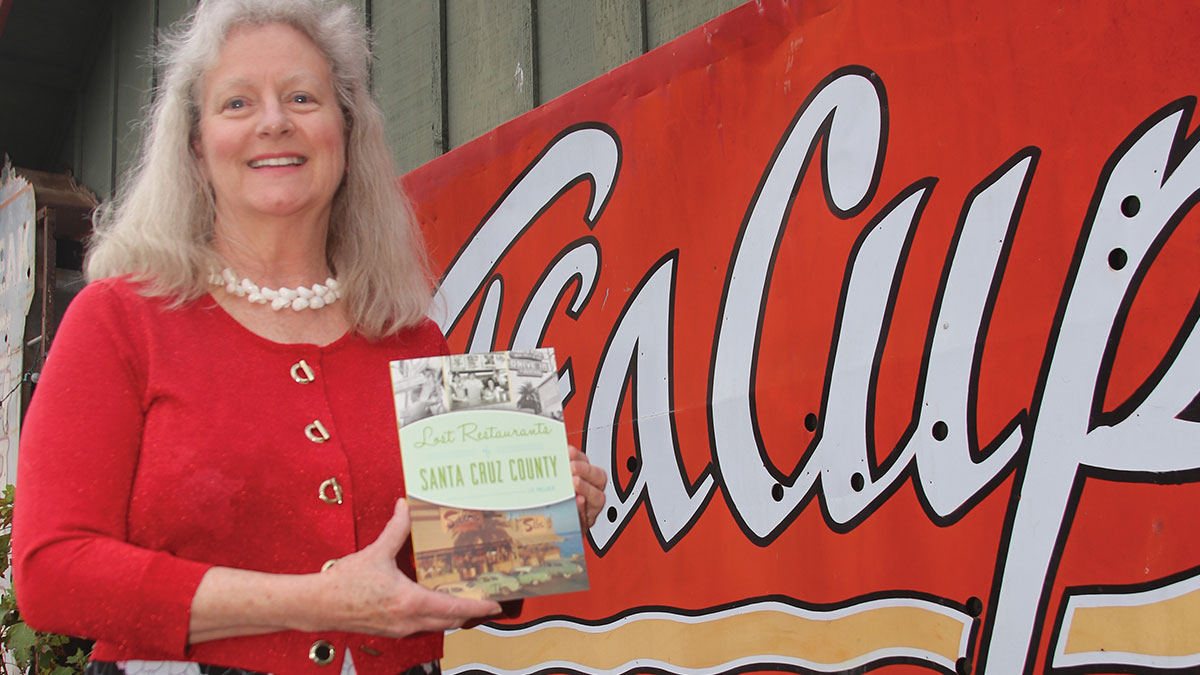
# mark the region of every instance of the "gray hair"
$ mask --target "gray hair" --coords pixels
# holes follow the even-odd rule
[[[396,179],[396,171],[384,141],[382,113],[369,94],[368,69],[370,57],[367,32],[355,10],[327,0],[207,0],[163,38],[155,57],[163,75],[151,105],[138,161],[129,171],[115,197],[100,208],[84,271],[89,280],[126,275],[143,282],[143,293],[175,297],[179,303],[201,297],[208,289],[210,273],[225,266],[213,248],[214,202],[191,148],[198,127],[200,86],[205,73],[214,66],[226,37],[235,27],[284,23],[307,35],[327,59],[346,128],[346,177],[333,199],[327,245],[328,262],[337,273],[347,312],[356,331],[373,340],[421,322],[430,303],[432,279],[421,233]]]

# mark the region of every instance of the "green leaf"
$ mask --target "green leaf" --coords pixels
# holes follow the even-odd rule
[[[48,648],[52,649],[60,647],[66,644],[68,640],[68,638],[64,636],[55,634],[41,634],[44,641]]]
[[[37,641],[37,634],[23,622],[18,622],[11,626],[6,633],[5,642],[19,665],[27,664],[31,659],[33,648]]]

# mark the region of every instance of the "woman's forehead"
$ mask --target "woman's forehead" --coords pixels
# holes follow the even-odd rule
[[[306,34],[286,24],[240,25],[229,31],[214,62],[201,78],[205,88],[243,87],[258,85],[266,82],[283,85],[305,84],[310,85],[331,85],[331,65],[325,56]]]

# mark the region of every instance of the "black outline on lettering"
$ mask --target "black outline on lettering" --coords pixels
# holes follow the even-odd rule
[[[1154,126],[1176,113],[1182,112],[1178,128],[1188,129],[1196,101],[1196,97],[1184,97],[1171,102],[1151,114],[1126,135],[1109,156],[1099,174],[1077,241],[1054,316],[1032,398],[1029,416],[1031,433],[1036,427],[1054,354],[1058,344],[1067,305],[1075,285],[1102,196],[1116,166],[1130,148]],[[1024,669],[1032,673],[1036,662],[1059,564],[1074,521],[1083,487],[1087,479],[1093,477],[1111,481],[1159,484],[1174,484],[1200,481],[1200,469],[1175,472],[1118,472],[1081,465],[1076,473],[1042,585],[1041,595],[1035,613],[1032,631],[1027,647]],[[996,566],[993,574],[988,606],[997,607],[1006,560],[1011,543],[1014,522],[1028,465],[1027,457],[1025,462],[1017,462],[1014,474],[1014,484],[997,548]],[[1200,139],[1200,129],[1186,136],[1178,134],[1172,144],[1169,167],[1176,167],[1186,153],[1177,155],[1174,149],[1184,147],[1191,149]],[[978,664],[986,664],[994,623],[986,620],[981,634]],[[1043,656],[1045,670],[1049,668],[1050,651]],[[1157,382],[1161,375],[1152,374],[1148,379]],[[1164,367],[1163,361],[1155,372]]]
[[[596,276],[598,280],[603,266],[603,258],[599,240],[591,235],[587,235],[565,245],[546,266],[543,272],[533,286],[518,314],[509,338],[509,349],[513,349],[515,337],[536,292],[544,282],[558,262],[570,253],[586,245],[590,245],[595,251],[597,263]],[[563,312],[573,320],[578,320],[584,310],[594,295],[596,288],[595,284],[588,290],[586,296],[580,301],[579,310],[575,311],[572,306],[578,299],[583,289],[583,275],[577,272],[568,277],[551,306],[551,310],[542,326],[536,341],[536,346],[542,347],[553,316],[553,310],[559,306],[569,290],[573,290],[570,299]],[[569,374],[571,378],[572,389],[560,400],[564,408],[574,396],[577,390],[571,359],[569,355],[559,367],[558,374],[559,379]]]
[[[509,349],[514,349],[513,344],[518,328],[522,323],[536,292],[543,284],[553,268],[565,257],[579,248],[589,244],[596,254],[598,279],[603,266],[602,252],[598,239],[591,235],[587,235],[567,244],[548,262],[544,270],[532,287],[532,291],[527,296],[513,325],[513,330],[509,337]],[[577,302],[583,289],[584,280],[581,273],[575,272],[569,276],[559,291],[555,300],[552,304],[552,310],[560,305],[567,292],[571,290],[570,300],[564,309],[564,314],[577,321],[595,293],[596,286],[591,287],[582,300],[578,311],[573,310],[571,306]],[[553,315],[551,312],[541,327],[536,343],[538,347],[542,346]]]
[[[1117,351],[1131,307],[1146,276],[1169,239],[1182,221],[1200,200],[1200,188],[1192,193],[1171,216],[1150,245],[1130,279],[1128,290],[1119,308],[1100,366],[1100,372],[1093,395],[1088,431],[1101,426],[1114,426],[1127,418],[1153,391],[1178,355],[1200,316],[1200,294],[1186,315],[1179,330],[1164,356],[1143,383],[1123,402],[1109,412],[1103,412],[1103,405]],[[1182,161],[1200,140],[1200,132],[1187,135],[1196,98],[1192,97],[1175,102],[1163,110],[1182,110],[1182,116],[1176,132],[1161,183],[1165,184]]]
[[[439,284],[444,280],[446,273],[453,269],[461,256],[499,207],[542,159],[559,141],[574,132],[587,129],[602,131],[612,137],[617,153],[617,157],[612,187],[592,218],[587,215],[595,204],[597,190],[594,178],[591,173],[584,173],[566,184],[543,205],[516,234],[504,249],[498,254],[490,275],[529,228],[564,194],[578,184],[585,182],[589,184],[589,203],[584,212],[583,220],[590,230],[594,229],[602,216],[616,188],[624,158],[620,137],[612,127],[600,122],[583,122],[568,126],[555,135],[543,148],[536,157],[529,161],[488,210],[445,268]],[[485,284],[481,283],[470,295],[470,299],[457,317],[451,317],[443,332],[450,335],[467,312]]]
[[[593,374],[584,419],[590,419],[596,392],[596,382],[606,362],[616,333],[624,323],[624,319],[645,286],[666,265],[671,265],[669,307],[674,308],[675,304],[679,249],[673,249],[661,257],[642,278],[629,296],[609,333]],[[617,466],[605,467],[615,490],[624,502],[630,495],[637,478],[644,466],[641,456],[642,447],[639,431],[637,404],[637,365],[639,358],[636,343],[626,370],[612,423],[615,437],[621,414],[625,390],[630,392],[634,448],[638,458],[637,468],[631,473],[628,489],[623,490],[617,481]],[[590,532],[586,532],[588,542],[599,557],[603,557],[616,542],[640,505],[644,505],[655,537],[663,551],[667,551],[686,536],[707,507],[718,486],[714,487],[674,538],[665,539],[655,515],[652,502],[648,497],[648,487],[628,508],[628,514],[615,529],[606,546],[598,547]],[[667,339],[668,343],[666,371],[668,375],[668,416],[676,465],[689,497],[694,497],[705,478],[713,473],[714,465],[710,462],[690,484],[686,484],[687,476],[680,447],[675,415],[674,385],[674,312],[667,312]],[[585,427],[580,449],[586,454],[589,434]],[[614,451],[612,461],[619,461]]]
[[[489,343],[489,351],[494,350],[496,337],[499,333],[500,316],[503,305],[504,287],[503,275],[495,274],[485,280],[480,288],[487,287],[489,293],[493,284],[498,290],[497,310],[492,328],[492,339]],[[482,306],[476,311],[468,337],[467,344],[470,345],[474,343],[476,334],[480,328],[480,322],[483,317]],[[477,288],[476,295],[479,292]]]
[[[749,396],[751,423],[760,458],[766,468],[777,477],[782,476],[769,460],[759,427],[755,397],[755,387],[762,330],[771,280],[779,251],[794,205],[795,197],[809,169],[818,144],[821,148],[820,176],[827,208],[838,218],[848,219],[861,213],[873,200],[881,178],[889,132],[889,113],[885,88],[878,76],[869,68],[859,65],[848,65],[835,70],[814,86],[780,137],[746,209],[731,255],[717,313],[718,323],[715,329],[709,365],[707,405],[711,412],[715,394],[714,374],[721,332],[720,317],[724,315],[735,265],[742,247],[748,224],[767,181],[785,145],[799,121],[819,94],[830,84],[844,76],[857,75],[865,78],[874,86],[880,105],[880,134],[873,175],[863,197],[850,209],[843,211],[834,204],[826,178],[828,163],[828,138],[837,107],[830,111],[812,139],[798,172],[773,245],[762,291],[750,377]],[[746,524],[726,490],[721,489],[729,511],[748,540],[759,546],[767,546],[790,525],[811,499],[813,494],[806,495],[786,517],[767,535],[760,538]],[[724,483],[716,453],[714,424],[710,413],[707,422],[713,460],[710,465],[718,483],[723,489]],[[824,423],[822,414],[812,443],[798,464],[797,474],[809,457]]]
[[[932,307],[918,375],[910,425],[901,435],[896,448],[906,447],[918,429],[935,334],[951,271],[970,211],[978,197],[1024,160],[1030,160],[1004,235],[1004,242],[998,255],[990,286],[985,299],[975,340],[968,390],[966,437],[971,460],[977,463],[992,455],[1002,442],[1017,428],[1028,429],[1028,410],[1021,410],[999,432],[993,440],[981,448],[977,429],[978,386],[983,352],[996,302],[1004,277],[1018,226],[1041,154],[1040,148],[1030,145],[1014,154],[975,186],[967,195],[954,229]],[[1006,479],[1016,464],[1023,462],[1029,447],[1029,433],[1024,431],[1021,445],[1006,467],[995,475],[952,513],[944,517],[939,516],[928,502],[920,477],[919,462],[915,456],[906,472],[911,479],[922,507],[930,521],[941,527],[951,526],[968,513]],[[872,387],[869,394],[873,416],[876,387]]]

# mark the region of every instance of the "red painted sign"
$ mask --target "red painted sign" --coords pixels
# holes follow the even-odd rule
[[[610,473],[607,511],[589,533],[591,592],[530,601],[518,620],[448,636],[447,670],[708,673],[748,671],[1133,672],[1200,666],[1200,529],[1191,514],[1200,499],[1200,220],[1191,213],[1200,193],[1195,113],[1200,9],[1188,3],[881,3],[762,1],[748,4],[422,167],[404,178],[443,276],[440,321],[456,351],[555,346],[571,438]]]

